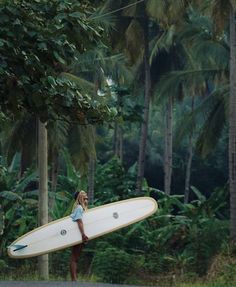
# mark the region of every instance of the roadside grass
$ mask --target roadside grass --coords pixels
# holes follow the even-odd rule
[[[236,286],[235,277],[230,275],[236,270],[233,268],[233,272],[230,268],[230,272],[224,272],[224,276],[218,277],[215,276],[202,278],[190,276],[192,274],[186,274],[186,277],[182,278],[178,276],[169,275],[157,276],[158,275],[152,276],[149,274],[133,274],[132,276],[128,277],[124,284],[129,285],[143,286],[174,287],[231,287]],[[19,266],[9,267],[5,269],[0,269],[0,281],[41,281],[38,275],[37,266],[37,260],[33,263]],[[78,282],[103,283],[101,279],[91,273],[91,274],[78,273]],[[65,275],[54,274],[51,271],[49,281],[70,281],[69,269],[68,272],[66,270]],[[110,281],[105,283],[111,283]]]
[[[181,283],[175,286],[178,287],[230,287],[234,286],[228,283],[226,283],[220,282],[219,281],[217,282],[201,283]]]
[[[126,283],[126,287],[128,285],[144,286],[173,287],[231,287],[236,286],[236,285],[225,282],[220,281],[208,282],[203,282],[201,281],[193,283],[188,283],[174,282],[170,281],[169,283],[168,281],[161,283],[158,279],[159,283],[149,282],[143,282],[142,280],[138,280],[138,278],[135,279],[137,280],[127,280],[130,281]],[[30,274],[21,273],[25,275],[21,276],[15,274],[11,275],[3,276],[3,274],[0,274],[0,281],[41,281],[39,277],[38,276],[37,272],[34,272]],[[96,276],[90,275],[92,276],[78,274],[78,282],[99,283],[103,283]],[[50,281],[65,281],[69,282],[70,278],[69,274],[65,277],[54,276],[50,274],[49,282]]]

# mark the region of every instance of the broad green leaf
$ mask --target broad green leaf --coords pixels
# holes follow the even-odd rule
[[[13,201],[20,200],[20,201],[22,200],[21,195],[20,197],[17,193],[10,191],[1,191],[0,193],[0,197],[3,198]]]
[[[79,12],[72,12],[74,13],[70,13],[69,16],[76,18],[81,19],[82,14]]]
[[[20,180],[16,186],[15,190],[17,193],[22,192],[23,192],[30,182],[35,181],[37,178],[37,171],[35,171],[28,175],[24,178]]]
[[[197,187],[191,186],[192,191],[194,192],[197,197],[201,202],[205,202],[206,201],[206,197],[196,188]]]
[[[49,83],[54,86],[56,85],[56,82],[54,77],[50,76],[47,77],[49,78],[47,78]]]
[[[56,59],[57,60],[61,63],[65,65],[66,65],[66,61],[55,51],[53,51],[53,54]]]
[[[33,199],[29,198],[26,198],[22,200],[22,203],[25,204],[29,205],[30,207],[34,207],[38,205],[38,200]]]
[[[11,222],[12,219],[13,221],[14,215],[16,211],[14,208],[9,209],[6,213],[5,212],[6,218],[7,220]]]

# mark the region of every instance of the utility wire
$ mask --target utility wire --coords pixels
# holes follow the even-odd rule
[[[101,17],[116,13],[117,12],[125,9],[138,4],[145,1],[146,0],[140,0],[135,3],[130,4],[126,6],[120,8],[106,13],[101,15],[96,16],[91,18],[92,20],[94,19],[101,18]]]

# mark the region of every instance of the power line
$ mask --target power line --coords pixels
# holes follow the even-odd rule
[[[91,18],[92,20],[95,19],[100,18],[107,15],[113,14],[117,12],[125,9],[138,4],[145,1],[146,0],[140,0],[135,3],[130,4],[126,6],[120,8],[106,13],[101,15],[96,16]]]

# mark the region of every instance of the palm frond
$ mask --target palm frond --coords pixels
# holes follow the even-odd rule
[[[228,70],[229,60],[228,62],[229,56],[229,48],[225,46],[224,47],[221,43],[210,40],[199,43],[197,43],[192,46],[192,50],[194,51],[194,58],[198,60],[204,67],[215,64],[217,66],[222,69]]]
[[[230,5],[230,1],[235,10],[236,4],[235,6],[236,2],[235,0],[226,1],[224,0],[214,0],[212,4],[212,17],[214,21],[215,27],[215,32],[216,30],[219,35],[219,33],[221,34],[224,30],[227,22],[228,22],[229,17]]]
[[[109,11],[106,6],[101,6],[101,7],[97,9],[92,13],[88,19],[91,24],[96,27],[101,27],[104,31],[106,33],[111,33],[111,32],[114,28],[114,27],[116,20],[116,16],[115,18],[114,14],[110,14]]]
[[[162,22],[166,22],[167,20],[167,1],[159,0],[152,0],[147,2],[146,7],[147,13],[153,18],[157,20],[163,19],[162,20]]]
[[[177,37],[178,40],[185,43],[187,47],[191,47],[192,43],[199,43],[202,41],[213,39],[214,35],[214,26],[211,17],[202,14],[195,10],[190,10],[190,12],[186,21],[182,23],[182,25]]]
[[[49,145],[50,149],[53,149],[58,151],[64,147],[66,143],[68,134],[68,131],[70,127],[69,122],[56,120],[47,124],[49,125],[47,126],[48,130],[48,137]]]
[[[182,0],[171,1],[161,0],[149,0],[146,5],[146,9],[148,14],[153,18],[157,20],[159,24],[165,28],[167,28],[173,24],[178,22],[181,18],[181,16],[184,12],[185,11],[186,1]]]
[[[14,156],[17,152],[21,152],[23,149],[27,149],[27,153],[32,159],[35,154],[36,132],[36,121],[34,117],[32,115],[24,114],[21,118],[16,121],[7,132],[4,144],[4,149],[6,152],[6,156],[8,164],[10,164]]]
[[[139,6],[137,5],[133,5],[131,4],[136,4],[134,3],[138,1],[136,0],[129,0],[127,1],[127,0],[125,1],[126,5],[122,5],[122,7],[127,6],[128,7],[122,10],[121,15],[127,17],[131,17],[133,18],[138,16],[140,9],[139,11]],[[131,6],[128,6],[128,5],[129,5]]]
[[[143,47],[144,39],[143,29],[140,23],[136,20],[132,20],[129,25],[125,33],[126,43],[126,47],[127,53],[132,63],[135,63],[137,60],[138,59],[143,57],[143,53],[144,45]]]
[[[116,54],[118,55],[113,55],[105,59],[106,62],[103,68],[105,74],[112,78],[115,81],[121,84],[125,84],[129,85],[133,80],[133,72],[132,68],[128,65],[127,60],[127,58],[122,54]]]
[[[95,142],[95,136],[94,129],[92,126],[88,125],[89,126],[83,126],[75,125],[71,127],[68,142],[69,147],[72,158],[73,164],[75,168],[80,170],[81,174],[83,174],[83,175],[87,173],[87,167],[89,160],[91,156],[95,158],[96,157]]]
[[[182,27],[180,33],[178,33],[178,40],[182,42],[185,46],[185,50],[190,52],[195,61],[205,67],[210,64],[214,63],[219,66],[225,68],[228,64],[229,52],[229,48],[226,37],[225,35],[215,37],[214,32],[214,26],[211,18],[207,16],[200,15],[194,11],[189,17],[189,21],[186,22]]]
[[[216,144],[217,144],[226,122],[226,116],[224,106],[224,98],[220,98],[217,102],[210,113],[206,121],[203,126],[199,137],[198,138],[197,142],[196,147],[197,152],[204,158],[215,148]]]
[[[72,163],[70,155],[67,149],[64,149],[62,153],[66,164],[66,173],[67,177],[73,180],[74,179],[77,177],[76,171]]]
[[[33,171],[29,170],[24,174],[24,176],[17,184],[15,188],[15,192],[18,193],[22,192],[26,189],[30,182],[36,181],[38,178],[38,173],[37,171],[31,172]]]
[[[154,62],[153,61],[153,60],[158,53],[160,51],[164,49],[165,50],[168,52],[171,47],[173,43],[175,32],[175,26],[173,25],[171,25],[169,29],[165,30],[161,36],[157,35],[158,36],[154,37],[150,44],[150,51],[151,49],[150,58],[150,63]]]
[[[83,91],[91,95],[92,94],[94,93],[94,84],[80,77],[70,73],[62,73],[61,76],[68,79],[73,82],[77,84],[81,89]]]
[[[127,58],[121,53],[115,54],[111,54],[107,48],[99,45],[96,49],[90,50],[80,55],[77,56],[77,61],[72,65],[72,70],[76,75],[80,75],[80,78],[85,77],[89,74],[96,74],[96,77],[98,77],[100,82],[104,82],[109,76],[115,80],[115,81],[119,82],[120,80],[126,83],[132,82],[132,72],[127,62]]]
[[[164,100],[171,95],[176,98],[178,98],[178,95],[183,86],[194,94],[196,93],[196,87],[200,87],[205,86],[206,79],[210,80],[214,80],[217,74],[221,73],[223,71],[217,67],[210,68],[202,69],[197,69],[178,71],[174,71],[167,74],[162,77],[159,83],[158,88],[155,92],[159,101],[163,101]]]
[[[174,140],[174,145],[177,146],[188,136],[191,135],[196,128],[197,124],[197,118],[198,114],[197,111],[193,110],[195,111],[188,112],[182,115],[182,116],[178,122],[177,120],[177,123]]]
[[[227,85],[225,86],[216,88],[211,94],[206,97],[198,104],[196,106],[193,111],[185,113],[181,119],[177,124],[176,135],[174,140],[176,145],[180,144],[181,141],[187,136],[188,136],[198,129],[197,134],[199,131],[199,126],[203,124],[204,127],[204,120],[208,120],[210,116],[209,116],[217,105],[221,104],[225,114],[227,114],[227,103],[226,99],[229,91],[229,86]],[[202,139],[206,141],[211,141],[208,137],[208,133],[205,134],[206,139],[204,138]],[[198,137],[198,146],[201,141],[200,137],[204,137],[203,136]],[[223,121],[222,116],[221,118],[223,126],[225,123],[225,117]],[[201,129],[204,130],[204,128]]]
[[[236,0],[230,0],[230,2],[233,8],[236,9]]]
[[[13,172],[19,170],[20,166],[21,156],[22,155],[18,152],[17,151],[13,158],[11,163],[8,169],[10,171],[8,172]]]

